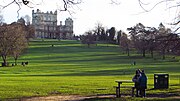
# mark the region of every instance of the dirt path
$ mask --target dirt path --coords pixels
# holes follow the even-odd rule
[[[54,96],[42,97],[38,97],[24,98],[20,99],[20,101],[79,101],[87,99],[98,98],[113,98],[116,96],[114,95],[107,95],[93,96],[80,96],[74,95],[70,95],[68,96]]]
[[[66,95],[61,95],[59,96],[52,96],[42,97],[38,97],[24,98],[20,99],[20,101],[81,101],[86,99],[101,98],[114,98],[117,96],[113,95],[104,95],[90,96],[85,96],[71,95],[67,96],[69,95],[64,96]],[[150,96],[145,98],[148,98],[146,99],[161,98],[167,98],[180,99],[180,96],[168,96],[170,97],[165,96],[167,97],[163,96],[165,97],[159,96]]]
[[[85,99],[83,98],[85,97],[71,95],[69,96],[54,96],[42,97],[38,97],[26,98],[22,98],[21,101],[77,101]]]

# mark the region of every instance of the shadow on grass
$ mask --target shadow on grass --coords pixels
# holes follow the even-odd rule
[[[133,72],[132,71],[124,70],[100,70],[98,71],[86,71],[73,73],[59,74],[38,74],[26,75],[29,76],[115,76],[118,75],[116,76],[120,75],[118,76],[123,75],[132,75]]]

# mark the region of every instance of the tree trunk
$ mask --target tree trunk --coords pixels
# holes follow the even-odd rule
[[[17,65],[17,58],[15,58],[15,65]]]
[[[162,54],[163,57],[162,57],[164,61],[165,57],[165,49],[163,49]]]
[[[151,50],[151,56],[153,59],[154,55],[153,50]]]
[[[7,66],[7,63],[6,56],[2,55],[3,62],[2,66]]]
[[[143,50],[143,57],[145,57],[145,50]]]
[[[88,48],[90,48],[90,44],[88,42]]]
[[[127,55],[130,56],[129,48],[127,48]]]
[[[17,65],[17,61],[19,56],[18,54],[14,54],[13,58],[14,56],[14,60],[16,66]],[[53,45],[52,44],[52,46],[53,46]]]

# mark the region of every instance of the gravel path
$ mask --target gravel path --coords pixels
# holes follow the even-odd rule
[[[20,101],[79,101],[87,99],[96,98],[113,98],[116,96],[114,95],[107,95],[93,96],[88,96],[90,97],[86,96],[87,97],[83,96],[71,95],[67,96],[54,96],[42,97],[38,97],[24,98],[20,99]]]
[[[81,101],[86,99],[101,98],[114,98],[117,96],[113,95],[104,95],[90,96],[85,96],[71,95],[61,95],[57,96],[53,96],[41,97],[37,97],[23,98],[16,101]],[[147,99],[160,98],[171,98],[180,100],[180,96],[175,95],[177,96],[158,96],[160,95],[152,96],[153,95],[146,97]]]

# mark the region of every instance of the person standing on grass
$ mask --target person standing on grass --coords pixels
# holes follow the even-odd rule
[[[141,74],[138,81],[139,83],[140,89],[140,93],[141,97],[145,97],[146,96],[145,89],[147,89],[147,75],[146,77],[145,73],[143,69],[141,72]]]
[[[136,74],[134,76],[132,80],[135,84],[134,87],[135,85],[136,93],[136,97],[138,97],[139,96],[140,86],[138,81],[140,76],[140,70],[138,70],[140,69],[136,70]]]

